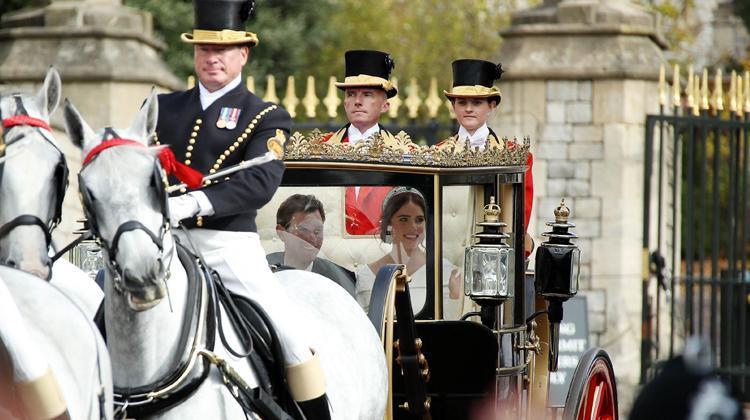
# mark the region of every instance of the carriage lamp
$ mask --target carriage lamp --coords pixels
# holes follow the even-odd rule
[[[70,262],[79,268],[88,275],[91,279],[95,279],[98,272],[105,267],[101,249],[97,242],[93,239],[81,239],[78,244],[70,250],[68,258]],[[89,230],[87,219],[79,219],[78,222],[82,224],[82,228],[74,232],[83,238],[88,234]]]
[[[535,279],[535,289],[548,303],[548,316],[550,328],[550,371],[556,371],[559,339],[559,327],[563,317],[563,302],[576,295],[578,288],[580,265],[580,249],[570,241],[578,236],[568,230],[576,226],[568,221],[570,211],[562,199],[560,204],[554,211],[555,220],[546,223],[553,231],[541,234],[549,239],[538,247],[536,254]]]
[[[500,301],[513,297],[514,293],[515,262],[514,249],[505,242],[511,236],[503,231],[507,225],[500,221],[500,207],[495,203],[495,199],[491,196],[490,201],[484,208],[484,220],[475,224],[482,229],[471,236],[478,241],[465,249],[465,282],[464,286],[465,294],[480,305],[497,306]]]

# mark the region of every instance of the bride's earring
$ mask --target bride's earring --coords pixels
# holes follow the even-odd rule
[[[392,226],[388,225],[386,228],[385,238],[384,242],[387,244],[392,244],[393,242]]]

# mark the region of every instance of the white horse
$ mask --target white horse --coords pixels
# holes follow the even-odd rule
[[[49,115],[59,102],[60,78],[55,69],[50,69],[40,90],[35,96],[16,94],[0,97],[0,115],[3,127],[0,145],[0,200],[0,262],[8,267],[0,267],[5,302],[15,302],[26,327],[21,333],[27,335],[23,342],[33,343],[38,357],[47,359],[40,362],[50,368],[60,387],[71,419],[96,419],[112,417],[112,396],[109,360],[104,344],[89,316],[81,306],[66,295],[78,296],[74,288],[82,281],[94,283],[81,272],[82,277],[76,276],[75,270],[64,264],[60,267],[63,273],[73,273],[74,277],[56,275],[57,283],[68,287],[64,294],[57,288],[43,280],[60,271],[56,268],[52,270],[48,250],[51,241],[50,230],[59,222],[61,202],[67,180],[65,161],[51,134],[48,124]],[[5,347],[13,347],[14,343],[4,342]]]
[[[121,390],[130,394],[130,408],[141,409],[134,404],[149,403],[149,395],[158,401],[185,384],[186,380],[167,381],[181,360],[200,365],[200,354],[215,361],[224,360],[237,370],[251,388],[257,385],[258,379],[246,360],[233,357],[218,338],[214,352],[201,351],[211,330],[193,334],[198,351],[192,352],[182,339],[184,331],[195,331],[184,324],[197,308],[202,315],[204,301],[191,301],[189,291],[201,286],[187,283],[185,268],[174,254],[175,241],[169,227],[164,185],[156,156],[158,149],[147,147],[155,129],[157,110],[156,96],[152,93],[141,108],[130,128],[122,130],[108,129],[96,135],[72,105],[66,103],[65,118],[69,136],[88,155],[94,148],[98,154],[85,165],[78,177],[89,217],[102,243],[107,267],[105,281],[105,309],[108,344],[112,359],[116,395]],[[321,358],[333,417],[340,419],[383,419],[387,394],[387,372],[383,350],[378,336],[365,314],[347,292],[323,277],[308,272],[286,272],[280,276],[293,304],[315,330],[317,351]],[[145,417],[174,419],[195,418],[245,419],[245,414],[222,383],[222,374],[213,366],[208,377],[188,399],[160,413],[150,413]],[[222,309],[222,323],[229,344],[234,348],[242,348]],[[127,140],[103,143],[107,135]],[[185,374],[192,379],[201,373],[199,368]]]
[[[108,353],[106,347],[94,325],[79,307],[65,296],[61,291],[35,276],[16,269],[0,266],[0,281],[11,294],[4,299],[12,299],[20,311],[28,341],[33,342],[36,354],[46,358],[41,363],[49,366],[62,393],[70,419],[83,419],[96,420],[113,418],[112,384]],[[0,317],[7,308],[3,306],[0,310]],[[7,391],[0,388],[0,396]],[[12,343],[0,343],[10,347]],[[4,335],[0,331],[0,339]]]
[[[13,94],[0,96],[0,114],[4,129],[0,143],[0,155],[5,154],[8,158],[0,166],[0,264],[20,269],[44,279],[48,279],[84,309],[92,319],[103,295],[94,282],[79,269],[62,258],[53,265],[49,253],[52,244],[51,233],[61,219],[62,203],[68,181],[68,172],[65,158],[50,130],[49,117],[58,105],[61,88],[60,78],[55,68],[50,68],[40,89],[36,95]]]

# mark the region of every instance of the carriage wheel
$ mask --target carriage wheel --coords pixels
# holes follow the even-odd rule
[[[614,420],[618,418],[618,409],[615,376],[610,358],[603,349],[591,348],[585,352],[581,358],[575,371],[567,397],[563,415],[563,420]]]

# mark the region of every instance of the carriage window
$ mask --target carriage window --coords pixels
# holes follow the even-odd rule
[[[404,263],[412,279],[410,287],[414,312],[420,312],[426,300],[426,256],[425,241],[428,212],[420,193],[413,189],[386,186],[368,187],[280,187],[272,201],[260,210],[256,221],[270,264],[314,271],[334,281],[353,295],[363,307],[367,307],[376,272],[385,264]],[[382,236],[380,230],[380,220],[383,210],[389,216]]]

